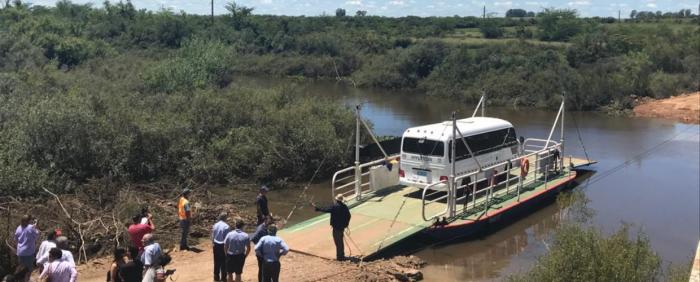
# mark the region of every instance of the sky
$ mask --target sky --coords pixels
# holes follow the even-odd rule
[[[459,0],[441,0],[435,1],[421,0],[264,0],[237,0],[237,4],[249,7],[255,7],[253,14],[297,15],[316,16],[324,14],[334,15],[337,8],[342,8],[346,10],[348,15],[354,15],[357,10],[364,10],[369,15],[396,17],[409,15],[420,16],[481,16],[484,4],[487,12],[493,16],[502,17],[508,9],[518,8],[536,12],[546,8],[561,8],[576,9],[580,15],[585,17],[598,16],[605,17],[609,16],[617,17],[619,9],[623,18],[629,16],[631,10],[646,11],[677,11],[681,9],[691,9],[694,14],[698,14],[699,0],[501,0],[495,1]],[[211,0],[131,0],[138,9],[147,9],[156,11],[165,8],[177,12],[182,11],[195,14],[206,14],[210,13]],[[226,13],[225,4],[232,0],[214,0],[216,14]],[[23,0],[36,5],[53,6],[57,0]],[[73,3],[91,3],[98,8],[102,6],[102,0],[72,0]],[[119,0],[111,0],[112,3]]]

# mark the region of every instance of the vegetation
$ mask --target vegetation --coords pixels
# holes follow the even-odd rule
[[[347,164],[346,146],[352,123],[351,113],[332,104],[305,98],[290,87],[269,92],[236,86],[236,74],[245,73],[322,78],[341,78],[362,87],[414,88],[431,95],[449,96],[462,101],[474,101],[485,91],[494,103],[552,108],[564,92],[572,107],[583,109],[628,108],[632,95],[662,97],[697,88],[700,74],[700,30],[689,21],[653,24],[635,22],[608,24],[609,19],[580,19],[574,10],[547,9],[535,15],[512,10],[511,17],[485,20],[473,17],[422,18],[416,17],[388,18],[367,15],[367,11],[359,11],[352,16],[339,8],[334,16],[304,17],[253,15],[254,8],[228,3],[228,15],[212,17],[160,11],[137,10],[130,2],[106,3],[100,8],[60,0],[55,7],[30,6],[18,0],[0,9],[0,189],[11,194],[32,195],[40,186],[68,192],[93,177],[136,182],[162,180],[210,182],[296,180],[307,178],[324,158],[337,165]],[[334,168],[325,166],[320,173],[327,173]]]

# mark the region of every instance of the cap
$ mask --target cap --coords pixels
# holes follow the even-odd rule
[[[335,199],[337,201],[343,202],[344,198],[342,194],[340,194],[336,196]]]
[[[191,193],[191,190],[189,188],[185,188],[185,190],[184,188],[182,194],[187,194]]]
[[[268,192],[269,190],[269,189],[266,185],[262,185],[260,188],[260,191],[264,192]]]

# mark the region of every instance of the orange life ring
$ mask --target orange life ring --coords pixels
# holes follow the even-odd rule
[[[529,170],[529,160],[525,157],[521,159],[520,167],[521,171],[521,176],[524,177],[528,174]]]

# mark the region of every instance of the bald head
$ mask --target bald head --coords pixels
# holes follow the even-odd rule
[[[142,241],[144,245],[147,245],[153,242],[154,238],[154,235],[152,233],[148,233],[143,236]]]

